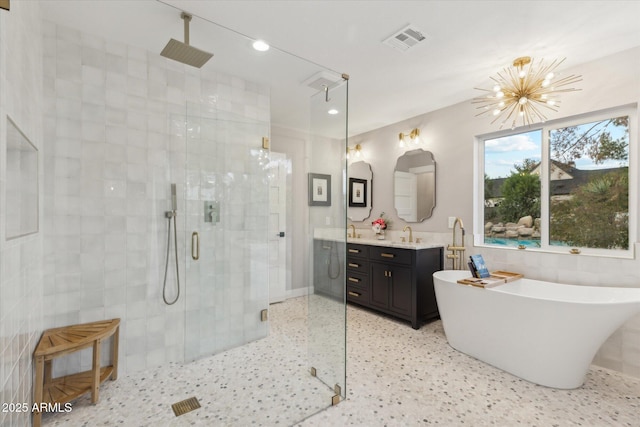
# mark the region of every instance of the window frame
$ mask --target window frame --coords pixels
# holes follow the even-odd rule
[[[484,182],[485,160],[485,141],[533,131],[541,131],[541,167],[540,171],[541,183],[541,220],[542,224],[540,247],[536,248],[527,247],[525,251],[546,253],[569,254],[572,247],[553,246],[548,244],[550,228],[549,213],[550,208],[549,195],[550,188],[549,173],[550,154],[549,139],[550,131],[558,129],[621,116],[629,116],[629,147],[628,151],[629,169],[629,249],[623,250],[578,247],[580,255],[616,258],[635,259],[635,245],[637,241],[638,203],[638,104],[632,104],[623,106],[577,115],[537,124],[480,135],[474,137],[474,156],[475,160],[474,187],[474,246],[506,250],[520,250],[516,247],[512,247],[488,244],[484,243]]]

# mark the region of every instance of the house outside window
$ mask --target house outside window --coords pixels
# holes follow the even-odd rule
[[[476,236],[476,244],[566,253],[570,251],[593,255],[633,256],[631,235],[635,237],[635,215],[637,184],[635,163],[630,155],[635,149],[635,108],[625,108],[542,124],[538,127],[479,138],[479,169],[483,184],[476,187],[484,206],[478,208],[477,218],[482,221],[482,236]]]

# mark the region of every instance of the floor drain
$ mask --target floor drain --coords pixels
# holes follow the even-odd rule
[[[175,415],[175,416],[179,416],[199,408],[201,407],[200,403],[196,397],[192,397],[185,400],[176,403],[171,406]]]

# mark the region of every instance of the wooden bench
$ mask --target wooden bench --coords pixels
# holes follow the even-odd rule
[[[36,375],[34,387],[34,404],[40,408],[42,404],[66,403],[86,393],[91,392],[91,403],[97,403],[99,396],[99,385],[109,377],[113,380],[117,380],[119,330],[120,318],[50,329],[44,332],[34,352]],[[56,358],[93,346],[93,361],[91,370],[79,373],[56,378],[52,378],[52,361]],[[113,335],[112,350],[112,365],[101,368],[101,345],[103,341]],[[37,427],[41,425],[42,410],[35,410],[33,418],[33,426]]]

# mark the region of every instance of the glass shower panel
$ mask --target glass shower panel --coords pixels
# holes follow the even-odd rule
[[[264,226],[269,221],[268,176],[268,150],[262,149],[262,138],[268,136],[269,124],[244,117],[235,117],[231,114],[211,113],[197,105],[190,105],[187,110],[186,129],[186,151],[184,193],[185,205],[185,279],[186,305],[185,360],[190,361],[266,337],[269,323],[261,320],[261,311],[268,308],[268,228]]]
[[[317,378],[334,391],[334,402],[346,397],[346,297],[345,293],[346,205],[346,159],[348,88],[348,80],[338,77],[338,82],[328,87],[311,98],[310,136],[309,221],[312,232],[310,247],[312,272],[309,277],[314,291],[308,297],[309,362]]]

